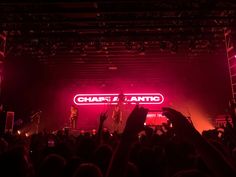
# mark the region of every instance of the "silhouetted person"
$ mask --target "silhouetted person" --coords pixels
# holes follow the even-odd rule
[[[70,125],[72,129],[76,129],[77,127],[78,113],[78,108],[74,105],[72,105],[70,111]]]

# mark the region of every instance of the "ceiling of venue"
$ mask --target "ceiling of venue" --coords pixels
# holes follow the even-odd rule
[[[234,0],[227,0],[223,1],[217,0],[177,0],[173,1],[167,0],[152,0],[148,1],[140,0],[120,0],[112,1],[104,0],[96,1],[86,0],[63,2],[62,0],[46,2],[46,0],[39,2],[24,1],[20,3],[16,1],[9,0],[0,2],[0,30],[5,32],[7,36],[6,59],[29,57],[42,64],[55,74],[70,78],[88,79],[97,80],[105,78],[109,79],[114,76],[123,76],[138,79],[136,74],[141,72],[142,76],[151,78],[157,81],[160,76],[158,71],[169,66],[170,63],[188,63],[198,57],[216,55],[225,55],[224,32],[225,27],[231,28],[233,32],[236,30],[236,4]]]

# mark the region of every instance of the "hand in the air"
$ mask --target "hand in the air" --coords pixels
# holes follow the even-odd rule
[[[127,120],[126,125],[124,131],[124,133],[131,135],[137,135],[140,131],[144,130],[144,121],[145,123],[147,112],[148,114],[148,109],[142,108],[144,107],[139,107],[139,105],[136,105],[136,106],[129,116]]]
[[[100,122],[103,123],[108,117],[107,112],[104,112],[100,114]]]
[[[188,119],[187,117],[186,117],[181,113],[171,108],[165,107],[163,109],[162,107],[163,114],[170,120],[173,125],[174,130],[176,134],[184,139],[188,140],[192,140],[193,136],[199,133],[195,129],[192,124]]]

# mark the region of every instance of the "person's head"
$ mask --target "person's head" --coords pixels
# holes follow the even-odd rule
[[[63,176],[66,177],[73,177],[73,173],[74,174],[76,170],[79,166],[81,163],[81,159],[78,157],[72,157],[67,163],[64,169]]]
[[[56,154],[50,154],[44,159],[39,169],[38,176],[39,177],[59,177],[61,175],[65,165],[65,159],[63,157]]]
[[[28,176],[30,172],[33,172],[30,169],[31,165],[29,163],[25,153],[24,147],[20,146],[12,149],[11,150],[4,153],[0,156],[0,168],[1,174],[4,174],[5,176],[18,177],[23,177]]]
[[[78,109],[77,106],[73,105],[71,105],[71,111],[74,111]]]
[[[81,164],[74,174],[73,177],[103,177],[101,170],[95,165],[91,163],[85,163]]]
[[[209,177],[209,176],[202,172],[198,170],[194,169],[189,169],[191,170],[186,170],[180,171],[174,174],[172,177]]]
[[[137,167],[134,163],[129,162],[127,167],[127,171],[125,176],[128,177],[140,177],[140,175],[139,171]]]

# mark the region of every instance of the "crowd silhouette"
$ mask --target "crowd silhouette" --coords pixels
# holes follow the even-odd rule
[[[0,144],[0,170],[1,176],[18,177],[236,177],[236,117],[233,107],[231,110],[232,124],[228,121],[221,131],[217,129],[205,131],[201,134],[195,129],[191,121],[181,113],[171,108],[162,108],[163,114],[168,118],[169,122],[157,130],[144,125],[148,110],[137,105],[130,114],[127,120],[123,133],[110,132],[102,127],[107,118],[107,114],[103,112],[100,116],[100,122],[96,133],[84,132],[76,136],[72,134],[67,130],[60,130],[56,133],[40,132],[27,137],[23,135],[11,134],[5,134],[1,135]]]

